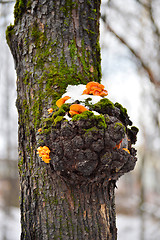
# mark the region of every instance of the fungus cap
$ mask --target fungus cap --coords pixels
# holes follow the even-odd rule
[[[71,98],[68,96],[64,96],[64,97],[59,99],[59,100],[56,101],[56,105],[60,108],[65,102],[66,101]]]

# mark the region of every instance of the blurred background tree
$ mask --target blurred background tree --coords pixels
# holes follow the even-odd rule
[[[160,151],[160,57],[159,53],[160,47],[160,29],[159,18],[160,8],[159,1],[143,0],[117,0],[112,0],[108,1],[102,1],[102,26],[105,31],[106,36],[102,43],[102,51],[106,52],[106,58],[103,77],[107,80],[110,76],[110,70],[107,70],[108,65],[114,71],[115,83],[125,89],[125,91],[121,90],[124,95],[122,99],[133,115],[138,116],[136,120],[138,120],[141,134],[138,146],[139,152],[139,163],[134,173],[137,177],[134,176],[131,181],[132,173],[122,179],[121,183],[130,195],[128,200],[137,196],[137,200],[135,202],[135,206],[134,210],[139,210],[141,218],[141,230],[139,234],[139,239],[148,239],[144,231],[146,226],[145,219],[147,214],[154,216],[154,219],[157,219],[157,226],[155,223],[155,230],[151,229],[152,235],[152,239],[158,239],[156,229],[158,229],[160,217],[158,213],[159,205],[159,195],[160,189],[158,184],[160,167],[159,161]],[[132,97],[132,102],[129,103],[127,97],[127,91]],[[124,209],[121,203],[117,205]],[[131,189],[129,192],[127,185]],[[128,89],[125,88],[128,84]]]
[[[131,226],[128,230],[129,237],[126,230],[130,223],[134,229],[134,216],[139,228],[133,235],[133,239],[150,239],[155,240],[160,238],[160,188],[159,184],[160,176],[160,93],[160,56],[159,52],[160,48],[160,9],[159,0],[102,0],[101,13],[102,11],[101,24],[101,39],[102,57],[103,83],[109,92],[109,98],[113,101],[118,101],[127,108],[132,120],[140,129],[139,140],[137,145],[139,160],[135,171],[124,176],[118,183],[117,198],[117,210],[119,213],[118,220],[119,240],[131,239]],[[16,83],[13,60],[5,41],[5,31],[8,24],[13,21],[13,13],[14,1],[6,1],[4,0],[0,2],[0,210],[5,209],[5,213],[0,214],[0,218],[6,216],[6,212],[12,213],[13,207],[18,205],[18,170],[16,166],[17,152],[17,114],[15,106],[16,92],[15,81]],[[15,239],[8,225],[3,222],[2,226],[3,231],[0,230],[0,239]],[[16,197],[13,197],[14,192]]]

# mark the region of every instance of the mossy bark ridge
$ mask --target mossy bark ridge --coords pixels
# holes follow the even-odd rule
[[[131,143],[136,142],[136,128],[127,129],[127,125],[131,123],[122,106],[107,102],[104,108],[104,102],[93,105],[88,104],[90,111],[74,116],[71,121],[64,120],[64,115],[69,111],[69,105],[65,104],[58,110],[55,105],[56,100],[61,97],[68,84],[76,85],[80,83],[85,84],[91,81],[100,82],[101,78],[99,36],[100,1],[94,0],[61,0],[53,1],[39,0],[31,1],[17,0],[15,6],[15,23],[7,28],[6,35],[8,43],[14,58],[17,75],[17,107],[19,115],[19,167],[21,191],[20,205],[21,211],[21,224],[22,228],[21,239],[32,239],[36,240],[47,239],[61,239],[65,240],[76,239],[116,239],[115,209],[114,196],[115,181],[124,173],[133,169],[136,160],[134,149],[130,146],[131,155],[121,149],[115,147],[125,135],[130,135]],[[46,164],[38,157],[37,148],[45,145],[50,148],[51,164]],[[47,109],[52,106],[54,110],[52,114],[48,114]],[[98,111],[101,115],[96,117],[91,110]],[[39,128],[43,128],[41,132],[37,132]]]

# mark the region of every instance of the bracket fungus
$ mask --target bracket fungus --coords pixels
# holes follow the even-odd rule
[[[100,101],[93,103],[87,100],[79,100],[78,95],[76,100],[68,103],[65,99],[63,104],[51,114],[49,118],[44,116],[44,124],[41,132],[37,132],[37,141],[50,149],[49,157],[50,159],[49,163],[52,170],[57,172],[66,182],[74,185],[90,184],[94,182],[99,183],[105,181],[116,180],[126,172],[133,170],[137,159],[136,156],[136,151],[132,146],[136,141],[136,136],[138,132],[137,128],[133,126],[126,109],[122,107],[119,103],[112,103],[107,97],[101,97]],[[92,84],[87,84],[91,91],[93,86],[97,87],[103,91],[105,91],[103,85],[98,83],[97,86],[93,81]],[[66,119],[66,115],[71,116]],[[82,94],[84,95],[85,88]]]

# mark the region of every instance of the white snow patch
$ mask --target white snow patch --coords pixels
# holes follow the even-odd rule
[[[69,114],[67,114],[63,117],[69,121],[72,119],[72,118],[67,115]]]
[[[88,102],[91,104],[94,104],[98,102],[103,98],[99,96],[98,96],[83,94],[85,95],[82,95],[84,90],[86,89],[86,85],[80,84],[78,85],[68,85],[67,90],[66,88],[66,93],[65,93],[61,96],[63,97],[67,96],[72,97],[65,102],[66,103],[72,103],[76,101],[77,100],[79,100],[80,101],[83,106],[85,104],[83,103],[86,99],[90,98],[92,99]]]
[[[98,112],[94,111],[92,111],[94,115],[100,115]]]

